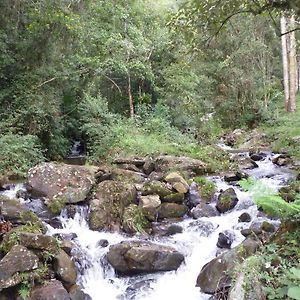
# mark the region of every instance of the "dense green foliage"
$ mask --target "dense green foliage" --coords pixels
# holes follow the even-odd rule
[[[300,194],[297,194],[293,202],[289,202],[285,201],[279,194],[270,188],[267,187],[261,182],[251,178],[247,179],[244,179],[240,181],[239,180],[239,184],[244,190],[249,191],[257,205],[263,209],[266,213],[272,216],[279,217],[288,220],[295,219],[300,217]]]

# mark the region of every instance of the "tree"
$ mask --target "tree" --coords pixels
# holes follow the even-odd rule
[[[296,49],[296,44],[295,31],[292,31],[287,34],[281,35],[282,47],[282,53],[283,75],[284,88],[285,102],[285,107],[288,112],[294,112],[296,108],[296,100],[295,100],[297,88],[297,72]],[[283,33],[292,30],[295,26],[295,21],[294,16],[289,17],[283,16],[281,18],[281,32]]]

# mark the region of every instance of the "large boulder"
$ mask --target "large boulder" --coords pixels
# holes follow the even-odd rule
[[[15,245],[6,255],[0,262],[0,290],[16,285],[21,282],[22,279],[18,272],[23,272],[33,270],[38,268],[38,264],[39,260],[37,256],[26,248],[20,245]]]
[[[28,184],[33,194],[34,193],[46,197],[49,202],[54,201],[59,201],[65,203],[76,203],[84,201],[95,182],[95,174],[97,170],[96,167],[89,167],[54,163],[44,163],[36,166],[28,171]]]
[[[173,218],[179,218],[184,216],[187,211],[187,210],[186,206],[182,204],[172,203],[162,203],[159,209],[158,214],[158,219]]]
[[[61,280],[65,283],[70,284],[76,284],[77,272],[75,265],[75,264],[67,254],[64,250],[60,250],[56,256],[55,255],[53,267],[55,272],[60,280]]]
[[[47,282],[40,286],[38,286],[33,289],[29,298],[29,300],[69,300],[71,299],[67,291],[62,284],[62,283],[57,280],[53,280],[48,282]]]
[[[257,276],[256,277],[256,272],[260,272],[260,270],[255,268],[251,262],[251,257],[243,262],[239,268],[239,272],[236,274],[234,283],[229,292],[228,296],[228,300],[265,300],[266,296],[263,291],[262,286]]]
[[[149,221],[155,221],[157,218],[159,207],[161,205],[161,201],[158,195],[148,195],[146,196],[141,196],[139,202],[139,206],[140,206],[143,213]]]
[[[125,241],[118,244],[111,246],[107,255],[108,262],[114,267],[117,272],[129,275],[143,273],[149,273],[161,271],[167,271],[176,270],[184,260],[184,256],[172,247],[159,245],[148,242],[136,241]]]
[[[135,187],[131,184],[124,183],[116,181],[102,181],[97,187],[90,203],[89,216],[89,225],[92,230],[110,229],[111,224],[115,222],[121,222],[125,208],[135,201],[137,195]]]
[[[226,212],[234,208],[238,202],[238,199],[235,191],[233,188],[229,188],[226,190],[221,192],[218,198],[216,207],[219,212],[222,213]]]
[[[236,265],[242,262],[246,258],[253,254],[260,246],[259,242],[255,241],[251,239],[246,239],[243,243],[236,247],[222,254],[206,264],[202,269],[197,279],[196,286],[201,288],[202,292],[210,294],[213,294],[219,291],[231,287],[231,280],[233,276]]]
[[[180,156],[180,157],[168,155],[163,155],[165,156],[160,156],[156,159],[155,164],[155,171],[159,172],[163,172],[165,173],[169,171],[182,171],[187,173],[190,175],[201,175],[205,174],[207,170],[207,166],[202,161],[195,159],[190,158],[188,157]]]

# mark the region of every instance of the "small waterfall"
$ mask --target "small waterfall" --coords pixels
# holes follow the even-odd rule
[[[238,186],[225,182],[222,177],[215,176],[210,178],[216,185],[219,192],[230,187],[234,188],[239,199],[237,206],[230,212],[214,217],[196,219],[186,218],[177,224],[183,228],[183,232],[167,237],[158,237],[152,236],[147,239],[159,244],[172,246],[185,255],[185,261],[177,271],[166,272],[128,277],[117,277],[112,267],[107,263],[106,256],[110,246],[102,247],[98,241],[105,240],[111,245],[130,239],[145,239],[145,237],[139,236],[129,237],[124,234],[93,231],[89,229],[87,221],[87,207],[79,206],[74,218],[69,218],[64,211],[60,217],[63,228],[55,229],[48,224],[48,234],[52,235],[60,233],[75,233],[73,256],[79,271],[78,282],[93,300],[156,300],[165,299],[180,300],[184,299],[193,300],[204,300],[209,299],[210,295],[203,294],[195,286],[196,279],[202,267],[217,255],[218,248],[216,246],[219,233],[228,230],[234,235],[233,247],[241,243],[244,239],[240,232],[241,229],[248,228],[252,223],[238,223],[238,217],[244,212],[250,213],[253,222],[262,221],[265,217],[257,217],[258,211],[249,193],[242,191]],[[271,153],[262,161],[258,162],[258,168],[251,170],[246,170],[248,174],[275,190],[286,184],[294,176],[288,169],[276,166],[272,162],[272,157]],[[16,186],[12,189],[1,193],[11,197],[15,197],[17,188],[23,190],[23,186]],[[269,221],[278,225],[278,221]]]

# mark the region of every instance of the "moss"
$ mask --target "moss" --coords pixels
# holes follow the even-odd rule
[[[48,209],[53,213],[56,214],[60,214],[64,207],[65,207],[65,203],[66,203],[64,198],[57,198],[50,200],[47,204]]]
[[[205,202],[209,202],[212,198],[216,191],[216,188],[213,182],[209,180],[204,177],[195,177],[194,180],[194,182],[196,182],[198,186],[199,192],[201,196],[201,197]]]

